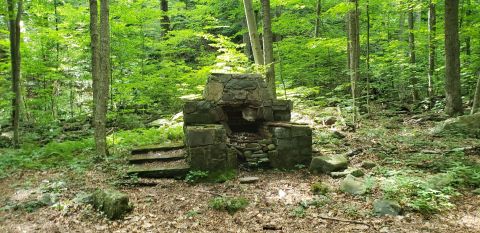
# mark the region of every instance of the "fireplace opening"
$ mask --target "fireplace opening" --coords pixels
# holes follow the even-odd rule
[[[227,123],[232,133],[239,133],[241,132],[258,134],[262,121],[255,119],[255,115],[251,109],[239,107],[223,107],[223,110],[227,117]]]

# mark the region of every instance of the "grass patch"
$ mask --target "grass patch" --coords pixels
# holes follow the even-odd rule
[[[221,211],[225,211],[232,215],[237,212],[244,209],[248,206],[249,202],[246,198],[240,197],[216,197],[210,201],[209,206],[214,209],[217,210]]]
[[[157,128],[147,128],[149,129],[142,128],[131,130],[125,130],[116,132],[108,137],[108,141],[109,145],[113,145],[121,149],[130,149],[134,147],[157,144],[161,145],[173,143],[183,141],[184,138],[183,127],[179,125],[174,126]]]

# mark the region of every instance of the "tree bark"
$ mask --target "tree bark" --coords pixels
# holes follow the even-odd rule
[[[315,38],[318,38],[320,35],[320,29],[321,19],[320,15],[321,15],[322,4],[321,0],[317,0],[316,7],[316,15],[315,32]]]
[[[409,37],[408,35],[409,41],[409,56],[411,68],[410,71],[410,83],[412,87],[412,97],[414,102],[418,101],[419,97],[417,86],[418,81],[416,75],[416,64],[415,37],[413,32],[414,28],[415,19],[414,18],[413,6],[413,2],[409,1],[408,12],[408,17]]]
[[[356,100],[358,95],[358,82],[360,77],[359,68],[360,52],[359,29],[358,0],[350,0],[351,3],[355,5],[354,9],[349,12],[348,26],[349,42],[348,40],[349,48],[349,65],[351,84],[351,89],[353,104],[353,109],[354,113],[353,120],[354,125],[356,124],[357,120]]]
[[[459,0],[449,0],[445,2],[445,61],[446,59],[445,68],[445,72],[446,78],[445,82],[446,102],[445,112],[451,116],[459,115],[463,114],[463,109],[461,97],[460,67],[460,51],[459,34],[458,21],[459,11],[458,13],[459,5]]]
[[[430,0],[429,5],[428,27],[429,33],[429,59],[428,80],[428,95],[430,99],[433,97],[433,79],[435,71],[436,43],[436,7],[435,3],[431,0]]]
[[[474,114],[480,112],[480,70],[478,73],[478,79],[476,89],[471,113]]]
[[[247,24],[249,33],[252,50],[255,62],[258,65],[264,65],[264,59],[262,53],[262,49],[260,43],[260,39],[258,33],[257,26],[254,14],[252,0],[244,0],[244,6]]]
[[[90,0],[90,33],[91,39],[92,61],[93,96],[94,109],[93,114],[94,135],[95,141],[96,155],[100,157],[105,157],[108,153],[106,139],[106,118],[108,98],[108,90],[110,74],[110,60],[109,15],[109,0],[102,0],[100,6],[100,25],[98,25],[98,5],[97,0]]]
[[[23,12],[23,1],[19,0],[17,3],[17,11],[15,16],[15,5],[14,0],[7,0],[8,7],[9,23],[9,37],[10,41],[11,61],[12,83],[12,92],[14,93],[14,97],[12,100],[12,124],[14,133],[13,140],[14,147],[18,148],[20,144],[19,135],[21,107],[21,92],[20,79],[21,65],[20,42],[20,26],[21,16]]]
[[[264,62],[266,66],[266,77],[267,87],[273,99],[276,99],[276,92],[275,71],[274,67],[273,44],[273,34],[271,26],[271,13],[270,0],[262,0],[263,20],[263,38],[264,58]]]
[[[242,38],[244,45],[245,43],[244,52],[249,60],[253,60],[253,57],[251,44],[249,35],[248,28],[246,21],[247,20],[243,20],[242,26],[246,29],[246,32],[242,34]]]
[[[168,0],[161,0],[160,2],[162,14],[161,25],[162,30],[161,32],[161,36],[163,37],[167,34],[170,29],[170,20],[168,14]]]
[[[366,57],[366,72],[367,90],[366,88],[367,94],[366,102],[367,104],[367,110],[369,114],[370,112],[370,107],[369,103],[370,99],[370,27],[371,29],[370,20],[370,7],[369,0],[367,0],[366,7],[367,27],[367,31],[366,36],[367,40]]]
[[[465,37],[465,51],[467,56],[470,56],[471,54],[471,38],[468,33]],[[471,0],[467,0],[466,18],[466,22],[467,26],[470,26],[471,18],[470,20],[471,14]]]

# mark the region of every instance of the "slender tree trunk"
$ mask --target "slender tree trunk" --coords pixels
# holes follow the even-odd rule
[[[168,0],[161,0],[160,2],[162,14],[161,25],[162,30],[161,32],[161,36],[164,37],[170,29],[170,20],[168,14]]]
[[[445,110],[448,115],[453,116],[463,114],[463,109],[461,97],[460,67],[460,48],[459,37],[458,18],[459,0],[449,0],[445,2],[445,61],[446,59],[445,68],[445,72],[446,78],[445,82],[446,100],[446,105]]]
[[[249,35],[248,28],[246,21],[247,20],[243,20],[242,24],[243,26],[246,30],[246,32],[242,34],[243,38],[242,38],[244,45],[245,43],[244,52],[249,60],[253,60],[253,57],[251,44]]]
[[[436,45],[436,7],[435,3],[431,0],[430,0],[429,7],[428,27],[429,31],[429,59],[428,80],[428,95],[431,101],[433,97],[433,82],[435,70]]]
[[[465,51],[467,56],[470,56],[471,54],[471,38],[468,33],[465,37]],[[471,0],[467,0],[466,18],[466,22],[467,26],[472,26],[470,25],[471,19],[470,20],[471,15]]]
[[[320,31],[321,19],[320,15],[321,15],[322,4],[321,0],[317,0],[316,7],[316,15],[315,32],[315,38],[318,38],[320,35]]]
[[[97,116],[98,130],[98,142],[97,155],[104,156],[108,155],[108,151],[106,139],[106,118],[108,107],[109,87],[109,83],[111,74],[110,55],[110,36],[109,13],[109,0],[101,0],[100,11],[100,31],[99,35],[100,41],[100,69],[99,73],[101,82],[99,82],[99,88]]]
[[[266,70],[266,77],[267,87],[270,92],[271,96],[276,100],[276,92],[275,71],[274,67],[273,44],[273,35],[271,25],[271,13],[270,0],[262,0],[263,20],[263,34],[264,62],[267,67]]]
[[[366,71],[367,91],[367,97],[366,101],[367,105],[367,110],[369,114],[370,112],[370,107],[369,103],[370,99],[370,26],[371,28],[370,21],[370,13],[369,0],[367,0],[366,8],[367,26],[367,36],[366,34],[367,39],[366,58]]]
[[[480,112],[480,70],[478,73],[478,79],[476,89],[471,113],[474,114]]]
[[[410,83],[412,87],[412,97],[414,102],[418,101],[419,97],[417,86],[416,67],[416,63],[415,42],[415,37],[413,32],[414,28],[415,18],[414,20],[413,3],[409,2],[408,10],[408,14],[409,40],[409,55],[411,67],[410,74]]]
[[[351,89],[353,104],[353,112],[354,110],[353,118],[353,122],[356,126],[357,118],[356,101],[358,94],[358,82],[360,77],[359,68],[360,53],[359,28],[358,0],[350,0],[351,3],[355,5],[355,8],[349,12],[349,25],[348,23],[349,45],[350,69]]]
[[[100,157],[104,157],[107,155],[106,134],[106,117],[108,93],[108,80],[110,71],[109,48],[109,27],[108,0],[101,1],[100,28],[98,24],[98,5],[97,0],[90,0],[90,31],[91,39],[92,61],[93,94],[94,110],[93,114],[94,135],[95,141],[96,155]]]
[[[21,65],[20,42],[20,26],[21,16],[23,12],[23,0],[18,0],[17,5],[17,11],[15,16],[15,4],[13,0],[7,0],[8,8],[10,36],[11,63],[12,81],[12,92],[14,93],[14,97],[12,100],[12,124],[14,133],[13,140],[14,147],[18,148],[20,144],[19,135],[21,107],[21,94],[20,79]]]
[[[244,6],[247,24],[251,43],[252,50],[255,62],[258,65],[264,65],[264,59],[262,53],[262,49],[260,43],[260,39],[258,34],[257,25],[254,14],[252,0],[244,0]]]

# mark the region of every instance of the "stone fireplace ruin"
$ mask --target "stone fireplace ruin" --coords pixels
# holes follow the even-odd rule
[[[185,146],[190,170],[200,170],[213,171],[235,169],[239,166],[245,166],[251,168],[281,168],[290,169],[300,164],[308,165],[312,157],[312,130],[306,125],[291,123],[292,102],[287,100],[274,100],[269,94],[264,80],[260,75],[250,74],[228,74],[214,73],[209,76],[203,95],[203,99],[186,102],[183,109],[184,119]]]

